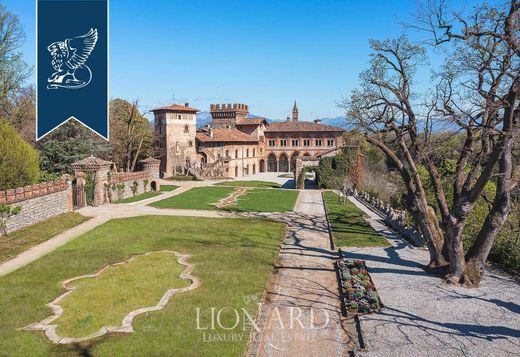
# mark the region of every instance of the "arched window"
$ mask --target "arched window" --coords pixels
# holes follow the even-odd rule
[[[184,133],[189,133],[189,127],[190,126],[186,125],[184,127]]]
[[[225,156],[228,157],[229,157],[229,150],[226,150],[225,152]]]
[[[257,156],[256,155],[256,149],[253,149],[253,157]]]
[[[246,149],[246,157],[249,157],[249,149]]]
[[[236,148],[235,153],[235,158],[238,158],[238,151]]]
[[[178,119],[181,119],[182,118],[180,114],[178,115]]]

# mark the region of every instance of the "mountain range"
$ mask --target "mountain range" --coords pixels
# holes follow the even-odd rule
[[[333,118],[329,117],[321,118],[321,123],[327,125],[339,127],[345,129],[350,129],[346,121],[346,117],[338,116]],[[203,128],[207,125],[211,123],[212,119],[210,112],[197,112],[197,128]],[[273,119],[265,118],[268,123],[275,122],[282,122],[285,120]],[[260,117],[250,113],[251,118]]]

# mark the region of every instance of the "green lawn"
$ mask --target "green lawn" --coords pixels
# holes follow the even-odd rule
[[[339,247],[344,246],[358,247],[375,246],[390,246],[389,242],[382,236],[377,233],[364,218],[364,213],[359,209],[348,199],[344,205],[339,204],[337,194],[329,191],[324,193],[325,203],[327,208],[329,221],[331,226],[335,245]]]
[[[229,187],[219,187],[211,186],[209,187],[196,187],[180,194],[151,204],[151,206],[159,208],[193,209],[200,210],[217,210],[217,207],[213,204],[228,196],[235,191],[235,188]]]
[[[11,233],[7,236],[0,236],[0,262],[6,261],[14,257],[24,251],[36,245],[48,240],[56,235],[61,233],[73,227],[90,219],[79,214],[79,213],[72,212],[56,216],[44,221]]]
[[[240,341],[204,342],[204,330],[197,330],[197,307],[200,312],[200,327],[210,326],[210,308],[224,309],[220,317],[224,328],[235,324],[235,315],[231,309],[246,309],[251,316],[255,316],[257,309],[255,299],[261,298],[273,269],[273,263],[281,242],[285,228],[283,224],[271,221],[252,219],[208,219],[188,217],[144,216],[142,217],[113,220],[87,233],[27,266],[0,279],[0,356],[108,356],[242,356],[249,336],[249,329],[242,330],[242,320],[234,330],[224,330],[219,327],[205,332],[224,334],[232,333],[242,337]],[[123,261],[134,255],[167,249],[193,255],[188,261],[195,264],[194,275],[201,279],[202,285],[197,289],[173,297],[165,309],[138,316],[134,321],[135,333],[106,335],[97,339],[76,345],[54,345],[39,331],[24,331],[19,328],[51,316],[51,310],[47,304],[65,291],[61,286],[62,281],[78,276],[91,273],[108,264]],[[121,303],[109,294],[100,294],[96,297],[90,297],[92,301],[102,300],[109,304]]]
[[[243,195],[239,196],[236,203],[234,205],[228,206],[224,209],[231,211],[246,212],[287,212],[293,210],[300,191],[292,190],[287,190],[279,189],[281,190],[269,189],[253,189],[248,191]]]
[[[180,187],[179,186],[173,185],[161,185],[160,188],[162,192],[168,192],[176,190],[176,189]]]
[[[268,188],[277,188],[281,187],[281,185],[277,183],[273,182],[261,181],[228,181],[224,182],[220,182],[214,185],[219,186],[241,187],[247,187]]]
[[[64,309],[64,314],[52,322],[58,326],[57,331],[58,336],[77,338],[90,335],[95,333],[104,326],[120,326],[123,319],[128,313],[143,307],[154,307],[167,291],[173,288],[188,287],[192,281],[180,279],[179,275],[186,267],[177,262],[178,258],[173,252],[159,251],[152,254],[136,256],[134,260],[120,265],[111,266],[96,277],[79,279],[71,282],[67,286],[74,290],[58,304]]]
[[[112,202],[116,204],[120,204],[136,202],[150,198],[155,197],[161,194],[160,192],[156,192],[150,191],[152,192],[147,192],[134,196],[123,199],[114,202]]]

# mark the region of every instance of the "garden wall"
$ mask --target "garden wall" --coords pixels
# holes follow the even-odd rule
[[[72,186],[63,179],[60,180],[37,184],[4,191],[0,191],[0,205],[10,205],[14,207],[18,206],[22,207],[20,213],[10,218],[7,223],[7,233],[11,232],[47,219],[60,214],[72,211]]]
[[[354,189],[352,195],[376,212],[383,217],[386,224],[397,232],[403,237],[416,246],[424,246],[425,242],[424,238],[420,232],[416,229],[407,225],[405,219],[407,212],[393,209],[389,204],[386,204],[380,200],[375,198],[364,192],[358,192]]]
[[[111,173],[110,180],[111,183],[110,192],[111,201],[113,202],[138,195],[151,190],[151,185],[152,179],[149,172],[145,171],[138,171],[140,172],[122,173]],[[135,188],[135,194],[133,193]]]

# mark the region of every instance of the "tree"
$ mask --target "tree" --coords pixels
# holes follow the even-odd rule
[[[6,120],[14,126],[14,127],[27,142],[34,144],[35,140],[36,108],[36,96],[35,89],[32,85],[28,87],[22,88],[12,93],[7,99],[0,102],[0,117]]]
[[[39,160],[37,151],[33,149],[31,145],[24,141],[12,126],[4,120],[0,120],[0,190],[11,189],[37,183],[40,177]]]
[[[61,126],[37,143],[37,148],[39,149],[41,157],[41,168],[45,173],[57,174],[72,173],[71,163],[84,159],[84,158],[91,155],[105,159],[109,159],[109,148],[108,144],[89,129],[75,121],[69,121]]]
[[[423,46],[411,44],[403,37],[396,40],[372,41],[373,54],[370,69],[362,74],[361,90],[356,90],[345,105],[357,125],[364,130],[367,140],[378,147],[395,164],[407,188],[407,205],[428,242],[432,259],[430,266],[443,262],[435,257],[449,262],[448,282],[461,283],[469,287],[478,285],[483,275],[485,263],[495,237],[507,219],[511,206],[511,191],[519,181],[515,179],[512,159],[513,139],[520,129],[519,71],[520,53],[518,48],[519,6],[516,0],[496,7],[485,5],[477,7],[467,19],[456,13],[452,17],[459,22],[456,28],[445,18],[447,13],[443,2],[435,6],[429,1],[421,9],[420,22],[434,34],[434,45],[440,45],[449,41],[454,51],[448,54],[446,63],[435,77],[436,86],[432,92],[421,95],[412,87],[416,66],[427,64]],[[448,191],[439,166],[444,162],[432,148],[436,124],[444,122],[463,132],[460,149],[455,153],[456,161],[452,186]],[[476,238],[465,255],[463,233],[478,200],[485,195],[485,188],[491,180],[496,181],[496,192],[490,200],[490,211],[482,222]],[[438,210],[438,216],[428,199],[419,165],[424,165],[430,177]]]
[[[452,15],[453,20],[448,19],[445,2],[427,2],[419,16],[419,24],[431,33],[436,46],[448,43],[454,48],[441,74],[434,101],[432,116],[446,119],[460,127],[466,135],[457,163],[453,188],[453,202],[450,206],[441,183],[441,177],[430,155],[425,155],[424,160],[432,179],[450,250],[450,274],[447,281],[473,286],[479,284],[483,274],[485,263],[495,238],[506,221],[511,209],[511,193],[519,181],[514,179],[514,170],[512,157],[514,140],[520,129],[520,5],[518,1],[512,0],[493,6],[486,3],[477,7],[466,17],[455,11]],[[491,203],[491,207],[473,244],[465,255],[463,246],[462,233],[468,218],[488,181],[496,180],[496,193]]]
[[[444,241],[444,236],[433,207],[429,204],[422,180],[418,170],[417,159],[421,154],[418,106],[411,100],[416,94],[413,87],[413,77],[418,66],[426,64],[425,48],[411,43],[403,36],[397,39],[381,41],[370,40],[372,51],[369,69],[360,74],[361,88],[353,91],[351,98],[343,103],[349,122],[364,132],[367,141],[381,150],[401,177],[406,189],[405,200],[408,210],[416,222],[428,245],[430,256],[429,269],[447,266],[448,259]]]
[[[151,126],[149,122],[144,115],[140,112],[137,99],[132,104],[122,99],[113,99],[110,104],[110,144],[112,148],[112,160],[120,167],[127,171],[134,171],[139,160],[144,158],[153,154],[153,142]]]
[[[25,34],[17,16],[13,15],[4,5],[0,4],[0,103],[10,99],[12,95],[16,94],[30,74],[31,70],[23,60],[23,55],[21,48],[25,40]]]

